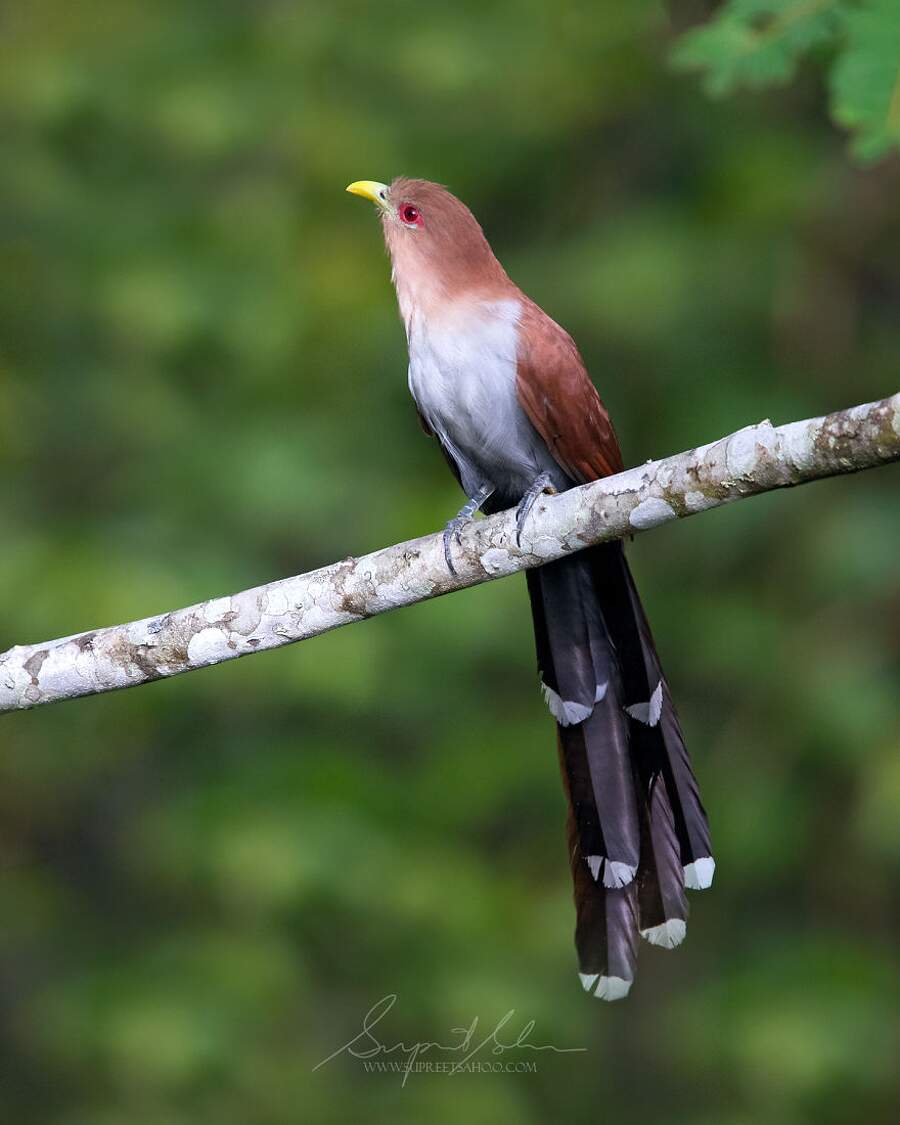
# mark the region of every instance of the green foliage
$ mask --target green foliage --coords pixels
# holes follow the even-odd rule
[[[723,96],[742,86],[758,88],[785,83],[794,76],[798,63],[809,53],[823,54],[830,60],[831,113],[836,122],[854,131],[853,152],[862,160],[875,159],[900,143],[900,0],[728,0],[708,23],[684,35],[672,53],[677,67],[704,71],[704,85],[711,96]]]
[[[677,66],[705,71],[705,86],[710,94],[718,96],[733,92],[738,86],[762,87],[775,83],[784,83],[793,77],[798,59],[812,48],[832,41],[840,29],[846,3],[841,0],[727,0],[715,17],[707,24],[684,36],[674,51],[673,58]]]
[[[720,867],[714,890],[694,897],[687,941],[677,953],[645,948],[633,996],[613,1008],[588,999],[577,985],[555,732],[537,692],[524,582],[495,583],[332,633],[315,641],[128,692],[0,718],[0,1120],[31,1125],[283,1125],[296,1122],[663,1122],[667,1125],[843,1125],[891,1120],[896,1090],[896,891],[900,871],[897,467],[758,499],[653,532],[630,549],[709,807]],[[699,444],[757,419],[796,419],[896,392],[900,337],[900,186],[897,163],[853,170],[809,99],[717,104],[664,65],[668,28],[659,3],[616,0],[283,3],[276,0],[25,0],[0,7],[0,648],[162,611],[438,529],[459,504],[455,481],[418,425],[406,390],[406,351],[376,217],[342,189],[353,179],[418,173],[447,183],[472,205],[511,274],[575,335],[614,418],[629,463]],[[537,1073],[375,1076],[349,1058],[311,1069],[357,1031],[369,1006],[394,991],[391,1037],[441,1041],[477,1016],[487,1031],[511,1007],[541,1041],[588,1052],[537,1058]]]
[[[863,160],[878,158],[895,146],[900,146],[900,2],[896,0],[870,0],[867,4],[848,12],[846,18],[846,46],[837,59],[831,74],[832,111],[838,123],[856,131],[855,152]]]

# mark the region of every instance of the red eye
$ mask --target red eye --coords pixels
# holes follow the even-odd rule
[[[400,210],[400,216],[403,222],[409,225],[417,225],[420,221],[420,212],[413,204],[406,203],[401,205]]]

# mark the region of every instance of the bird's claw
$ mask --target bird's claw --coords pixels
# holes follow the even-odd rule
[[[457,572],[453,564],[450,553],[451,542],[455,539],[458,546],[461,546],[461,531],[474,520],[474,515],[479,508],[493,493],[493,487],[485,484],[474,496],[470,497],[466,504],[453,519],[448,522],[443,533],[443,548],[445,560],[450,573],[456,576]]]
[[[445,560],[450,573],[456,576],[457,572],[451,558],[450,549],[451,544],[454,539],[459,547],[462,529],[473,520],[471,516],[464,516],[460,514],[447,522],[443,534],[443,548]]]
[[[526,520],[539,496],[544,493],[555,494],[556,490],[552,485],[549,473],[543,471],[534,481],[517,506],[516,517],[516,546],[521,548],[521,538]]]

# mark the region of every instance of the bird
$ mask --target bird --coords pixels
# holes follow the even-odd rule
[[[558,757],[567,804],[567,842],[575,902],[575,942],[581,984],[587,993],[608,1002],[627,996],[634,982],[639,941],[672,950],[685,938],[688,907],[685,890],[709,888],[715,868],[707,819],[672,698],[621,542],[594,546],[526,571],[541,691],[557,726]],[[468,501],[443,530],[446,565],[453,571],[453,543],[479,510],[485,515],[515,507],[520,534],[537,497],[621,472],[625,468],[615,430],[572,337],[510,279],[469,207],[439,183],[400,176],[389,184],[368,180],[354,181],[345,190],[374,203],[380,217],[409,354],[408,383],[423,429],[437,440]]]

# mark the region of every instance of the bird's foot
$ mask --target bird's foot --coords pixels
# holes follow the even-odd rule
[[[534,481],[517,506],[516,519],[517,532],[516,537],[517,546],[521,547],[521,538],[526,520],[539,496],[544,493],[555,494],[556,490],[552,484],[549,472],[542,472]]]
[[[446,524],[443,534],[443,548],[446,564],[451,574],[456,576],[457,572],[451,558],[450,550],[451,542],[455,540],[458,546],[460,541],[460,535],[463,528],[472,521],[472,516],[457,515]]]
[[[446,524],[443,534],[443,548],[445,560],[449,570],[454,575],[458,574],[451,559],[450,549],[451,543],[455,540],[459,546],[461,532],[473,520],[475,513],[480,507],[492,494],[493,489],[486,486],[469,499],[457,515]]]

